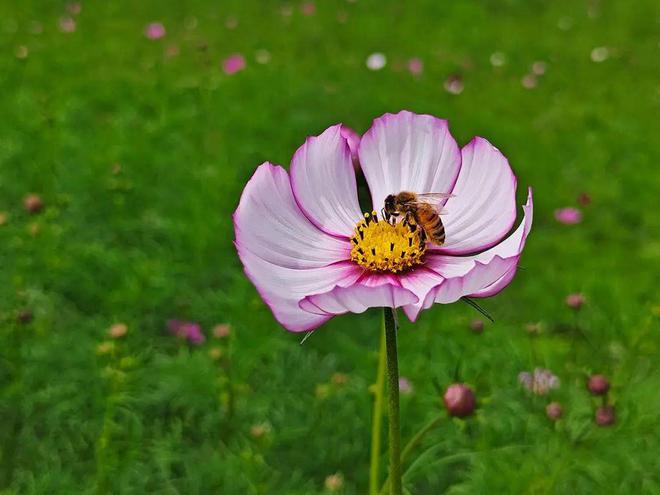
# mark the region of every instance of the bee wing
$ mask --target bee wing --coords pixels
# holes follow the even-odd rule
[[[432,206],[436,209],[437,213],[443,215],[447,214],[448,212],[440,202],[444,199],[454,197],[454,195],[449,193],[422,193],[417,195],[417,200],[413,203],[418,206],[424,204],[428,204]]]
[[[454,195],[450,193],[421,193],[416,195],[418,199],[427,203],[434,204],[449,198],[454,197]]]

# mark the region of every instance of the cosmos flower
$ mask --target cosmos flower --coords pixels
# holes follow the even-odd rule
[[[68,33],[73,33],[76,29],[76,23],[74,19],[70,17],[61,17],[58,23],[58,26],[61,32]]]
[[[233,54],[223,60],[222,65],[223,70],[226,74],[231,75],[236,73],[242,70],[246,67],[246,62],[244,57],[240,54]]]
[[[407,66],[410,73],[414,75],[419,75],[423,72],[424,66],[423,61],[419,58],[414,57],[416,58],[411,58],[408,62]]]
[[[334,316],[349,312],[360,313],[371,307],[401,308],[413,322],[420,312],[436,303],[452,303],[466,296],[479,298],[496,294],[509,284],[515,273],[532,221],[532,198],[529,190],[522,223],[510,236],[503,240],[514,224],[516,215],[516,179],[505,157],[485,139],[477,137],[460,149],[451,135],[446,121],[405,111],[397,114],[387,114],[375,120],[371,128],[361,139],[358,150],[360,164],[371,193],[373,211],[361,213],[350,149],[339,125],[332,126],[317,137],[310,137],[293,156],[290,172],[268,162],[259,166],[245,188],[233,217],[236,237],[235,244],[246,273],[278,321],[289,331],[308,331],[316,328]],[[442,247],[426,242],[421,229],[402,220],[391,224],[378,215],[387,196],[401,191],[453,193],[453,197],[445,199],[447,214],[441,218],[447,235]]]
[[[559,378],[549,370],[540,368],[535,368],[532,373],[528,372],[521,372],[518,376],[519,381],[523,387],[537,395],[546,395],[550,390],[558,388],[560,384]]]
[[[571,225],[580,223],[582,220],[582,213],[579,209],[571,207],[564,208],[558,209],[554,212],[555,219],[559,222],[566,225]]]
[[[199,345],[205,341],[205,337],[201,330],[199,323],[177,320],[167,320],[167,326],[170,332],[176,336],[187,341],[192,344]]]
[[[367,68],[373,71],[377,71],[382,69],[386,66],[387,62],[386,56],[383,53],[377,52],[368,56],[366,63]]]
[[[166,35],[166,30],[163,24],[159,22],[152,22],[145,27],[144,32],[145,37],[152,40],[160,39]]]

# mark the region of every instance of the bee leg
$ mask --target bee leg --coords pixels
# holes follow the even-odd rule
[[[384,207],[381,210],[381,212],[382,218],[388,222],[389,222],[389,215],[386,211]]]
[[[426,243],[427,237],[426,233],[424,229],[420,229],[420,239],[422,246]]]

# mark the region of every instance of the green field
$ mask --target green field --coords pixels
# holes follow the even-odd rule
[[[334,318],[306,341],[280,327],[245,276],[235,251],[231,216],[244,185],[259,163],[268,160],[285,166],[304,139],[340,121],[363,133],[377,115],[406,109],[447,119],[460,145],[483,135],[505,153],[518,177],[519,205],[528,186],[534,187],[534,223],[516,280],[503,293],[480,303],[494,318],[480,335],[470,331],[470,322],[481,315],[466,304],[436,305],[413,324],[401,317],[400,370],[414,388],[401,401],[404,442],[433,417],[445,418],[415,449],[416,462],[406,462],[405,485],[411,494],[589,494],[660,493],[660,237],[660,123],[659,9],[656,0],[380,1],[317,0],[315,7],[272,1],[83,1],[81,12],[61,1],[0,2],[0,494],[156,493],[161,494],[322,494],[327,475],[342,473],[342,495],[367,493],[372,395],[378,357],[380,310]],[[476,414],[467,420],[450,419],[441,404],[441,391],[455,380],[471,384],[479,399]],[[600,401],[585,390],[587,375],[598,372],[608,376],[618,420],[610,427],[597,427],[592,416]],[[518,373],[544,367],[558,376],[562,385],[547,396],[533,395],[518,384]],[[201,346],[184,344],[166,329],[170,318],[200,322],[207,339]],[[569,206],[582,208],[583,222],[567,226],[554,220],[555,209]],[[230,76],[222,71],[222,61],[235,52],[245,56],[246,68]],[[559,401],[565,409],[564,419],[552,423],[544,413],[548,402]],[[564,304],[568,293],[583,293],[587,304],[577,313]],[[364,61],[375,51],[387,55],[386,67],[369,71]],[[29,193],[41,196],[42,211],[28,214],[22,202]],[[167,33],[159,39],[146,38],[145,25],[162,21]],[[211,329],[221,322],[232,326],[230,338],[214,339]],[[127,335],[113,340],[106,332],[115,323],[127,324]],[[410,58],[423,60],[423,72],[414,76],[407,68]],[[577,204],[583,192],[592,199],[589,205]]]

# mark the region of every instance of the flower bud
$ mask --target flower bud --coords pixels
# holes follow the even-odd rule
[[[613,425],[616,420],[616,416],[614,407],[610,405],[605,405],[598,408],[595,413],[595,420],[596,424],[603,427]]]
[[[484,323],[481,319],[475,319],[470,322],[470,329],[475,333],[479,334],[483,332],[484,328]]]
[[[26,211],[31,214],[35,214],[41,211],[44,205],[43,201],[39,195],[33,194],[29,194],[23,199],[23,204]]]
[[[127,325],[123,323],[114,323],[108,330],[108,335],[112,338],[117,339],[123,337],[127,333],[128,329]]]
[[[577,199],[578,203],[582,206],[586,206],[590,204],[592,200],[589,194],[585,192],[581,192],[583,193],[580,193]]]
[[[337,372],[332,375],[331,380],[332,384],[336,386],[340,386],[345,385],[348,381],[348,377],[346,374]]]
[[[326,489],[331,492],[336,492],[342,489],[344,482],[342,473],[336,473],[326,477],[324,484]]]
[[[231,326],[228,324],[224,323],[222,324],[218,324],[214,326],[212,332],[215,338],[216,338],[220,339],[229,337],[229,336],[231,332]]]
[[[27,309],[24,309],[18,312],[17,318],[18,322],[24,324],[30,323],[33,320],[34,316],[31,310]]]
[[[609,391],[610,386],[609,382],[605,376],[601,374],[597,374],[591,376],[588,381],[587,386],[588,390],[594,395],[604,395]]]
[[[466,417],[472,414],[476,406],[476,398],[474,393],[469,386],[462,384],[452,384],[447,389],[443,398],[444,404],[450,416],[460,417],[461,418]]]
[[[250,434],[253,438],[257,439],[261,438],[270,433],[271,429],[270,424],[266,423],[257,423],[259,424],[252,425],[250,429]]]
[[[585,303],[585,299],[583,295],[579,293],[573,293],[575,294],[570,294],[565,298],[566,305],[575,310],[579,310]]]
[[[559,420],[563,415],[563,407],[557,402],[550,402],[546,407],[546,413],[547,417],[553,421]]]

